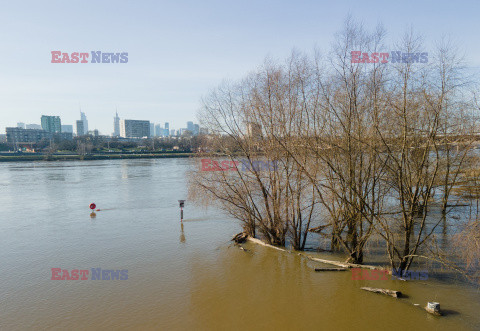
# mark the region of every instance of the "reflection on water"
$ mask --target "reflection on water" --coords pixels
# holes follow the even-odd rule
[[[184,226],[182,221],[181,224],[181,228],[180,241],[181,243],[185,243],[186,241],[184,230]]]
[[[376,281],[352,281],[350,272],[314,272],[315,264],[297,255],[247,244],[246,252],[231,244],[230,238],[240,230],[239,225],[213,210],[206,212],[188,203],[185,209],[186,220],[179,222],[178,200],[186,196],[185,172],[189,170],[190,159],[156,159],[15,164],[0,164],[0,180],[2,187],[0,198],[0,276],[0,329],[52,328],[67,329],[220,329],[301,329],[370,330],[383,329],[468,330],[479,329],[480,292],[464,285],[448,285],[430,279],[426,282]],[[128,269],[128,281],[63,281],[51,280],[51,268],[88,269],[98,267],[104,269]],[[361,291],[360,286],[386,287],[402,291],[410,297],[399,300]],[[439,301],[448,315],[438,319],[427,314],[420,308],[428,301]],[[100,210],[92,220],[88,205],[94,201]],[[58,175],[62,180],[51,180]]]
[[[313,272],[315,264],[295,254],[283,253],[264,247],[247,245],[247,249],[254,254],[249,254],[234,248],[223,248],[217,258],[209,263],[199,260],[192,263],[192,283],[190,305],[190,310],[195,323],[205,329],[255,328],[259,329],[284,330],[304,329],[347,330],[359,329],[380,330],[388,329],[431,330],[473,329],[478,323],[477,311],[480,307],[479,294],[472,294],[467,288],[442,286],[434,282],[425,283],[394,281],[352,281],[350,272]],[[359,290],[363,286],[393,288],[408,295],[406,299],[396,299]],[[427,301],[440,301],[447,315],[440,319],[426,314],[422,308]]]

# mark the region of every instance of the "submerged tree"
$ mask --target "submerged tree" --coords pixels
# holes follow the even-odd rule
[[[428,211],[438,203],[444,215],[448,212],[457,183],[465,178],[465,169],[472,161],[472,148],[475,137],[472,113],[474,104],[466,95],[463,67],[448,44],[440,44],[437,54],[426,64],[403,61],[399,63],[361,62],[352,60],[352,51],[359,52],[365,58],[384,49],[385,30],[380,26],[372,33],[367,33],[363,27],[349,19],[336,41],[330,54],[309,56],[295,51],[282,65],[269,59],[257,70],[240,82],[223,84],[203,99],[200,117],[202,124],[212,133],[205,141],[202,157],[215,171],[192,171],[189,192],[199,201],[216,204],[243,224],[244,231],[253,236],[259,236],[274,245],[292,245],[293,249],[305,250],[308,231],[313,225],[329,234],[332,248],[345,251],[349,262],[362,263],[368,242],[374,236],[382,238],[393,269],[408,270],[417,256],[434,258],[435,233],[444,218],[431,216]],[[420,38],[408,32],[396,49],[407,54],[419,54],[424,47]]]

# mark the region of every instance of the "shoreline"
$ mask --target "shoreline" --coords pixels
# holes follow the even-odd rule
[[[47,161],[76,161],[103,160],[139,159],[166,158],[188,158],[196,155],[196,153],[188,152],[166,152],[161,153],[123,154],[120,153],[116,154],[89,154],[85,155],[71,154],[56,154],[46,155],[42,154],[24,155],[0,155],[0,162],[24,162]]]

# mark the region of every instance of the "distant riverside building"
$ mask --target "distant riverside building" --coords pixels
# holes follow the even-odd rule
[[[159,137],[163,136],[163,129],[160,124],[156,124],[158,125],[155,125],[155,136]]]
[[[154,123],[150,123],[150,137],[154,137],[155,135],[155,125]]]
[[[17,125],[18,129],[19,128],[25,129],[26,127],[25,123],[21,122],[18,122]]]
[[[253,122],[249,122],[247,123],[246,132],[246,136],[250,138],[256,139],[260,139],[262,136],[262,129],[261,125]]]
[[[116,112],[116,116],[114,118],[114,129],[113,136],[115,137],[119,137],[120,135],[120,119],[118,115],[118,112]]]
[[[89,130],[88,129],[88,121],[86,116],[85,113],[80,111],[80,115],[81,119],[80,119],[83,123],[83,130],[82,134],[78,134],[78,130],[77,132],[77,135],[83,135],[87,134]]]
[[[16,127],[6,127],[6,135],[7,143],[12,143],[16,144],[21,143],[34,143],[38,142],[43,139],[48,139],[52,138],[52,133],[44,130],[30,129],[24,129]]]
[[[77,120],[76,123],[76,130],[77,136],[80,136],[84,135],[85,132],[84,123],[82,120]]]
[[[181,136],[186,134],[191,135],[193,135],[193,130],[191,130],[187,128],[182,128],[180,129],[179,130],[179,135],[181,135]]]
[[[72,133],[73,135],[73,126],[71,125],[61,125],[61,132]]]
[[[27,124],[26,127],[26,129],[35,129],[40,130],[42,129],[41,125],[37,124]]]
[[[175,131],[176,130],[172,129],[170,131],[170,136],[175,136]]]
[[[0,134],[0,142],[5,143],[3,142],[7,142],[7,139],[6,134]]]
[[[51,139],[53,138],[61,140],[73,140],[73,134],[69,132],[62,132],[54,133],[43,130],[33,129],[24,129],[16,127],[6,127],[6,133],[7,143],[12,143],[16,144],[25,143],[36,143],[44,139]]]
[[[192,121],[188,121],[187,124],[187,128],[185,128],[193,133],[194,129],[194,123]]]
[[[41,123],[42,129],[48,132],[53,133],[60,133],[61,131],[61,121],[59,116],[50,116],[42,115],[41,119]]]
[[[189,130],[192,135],[199,135],[200,133],[200,127],[198,124],[194,124],[194,122],[190,121],[188,121],[187,124],[187,128],[185,129],[180,129],[180,134],[183,134],[185,130]]]
[[[137,138],[150,137],[150,122],[141,120],[120,120],[120,136],[124,138]]]

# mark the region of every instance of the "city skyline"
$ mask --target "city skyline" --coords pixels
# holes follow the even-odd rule
[[[173,128],[170,130],[170,123],[165,121],[163,127],[161,123],[148,120],[142,120],[125,118],[121,118],[116,110],[111,132],[102,132],[97,129],[89,130],[88,127],[88,118],[84,112],[80,110],[80,119],[76,119],[75,124],[62,124],[61,120],[61,116],[55,115],[41,115],[40,120],[41,124],[18,122],[14,125],[5,127],[5,130],[14,128],[18,129],[29,130],[33,129],[46,131],[47,132],[58,133],[62,132],[75,133],[75,136],[89,135],[96,131],[96,135],[100,134],[104,136],[127,138],[158,137],[179,136],[183,134],[186,130],[190,131],[193,135],[198,135],[200,132],[200,125],[191,121],[187,121],[185,127]],[[143,136],[136,137],[125,135],[125,121],[134,122],[148,122],[148,133]],[[55,125],[55,129],[51,128]]]
[[[0,134],[4,134],[6,128],[11,128],[16,127],[26,129],[42,129],[41,120],[42,116],[53,117],[58,117],[62,119],[62,123],[61,126],[72,126],[74,133],[77,134],[77,129],[76,124],[78,121],[82,121],[85,129],[84,135],[94,130],[98,130],[103,135],[115,137],[115,131],[116,119],[118,116],[118,127],[120,124],[120,119],[139,120],[136,118],[130,118],[120,117],[117,110],[114,111],[113,124],[109,124],[112,128],[108,129],[104,122],[98,125],[107,129],[104,130],[99,130],[96,123],[90,128],[91,121],[88,120],[87,112],[83,110],[80,110],[80,115],[78,115],[79,110],[76,110],[77,116],[72,123],[64,121],[62,116],[55,113],[47,114],[42,113],[39,115],[37,114],[38,119],[33,121],[19,120],[15,120],[7,125],[6,125],[0,120]],[[189,123],[194,123],[198,126],[197,121],[192,121],[191,119],[187,119],[184,123],[177,126],[171,126],[175,131],[187,128]],[[165,129],[164,124],[172,123],[162,120],[155,121],[147,119],[150,123],[157,125],[161,125],[161,129]],[[179,123],[178,119],[175,123]]]

